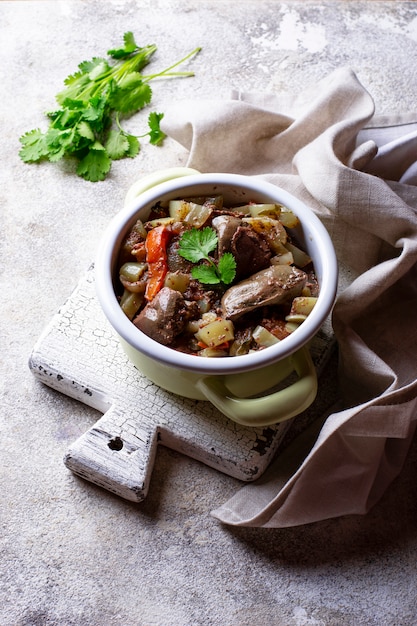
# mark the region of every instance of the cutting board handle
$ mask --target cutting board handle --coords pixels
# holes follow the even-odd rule
[[[69,448],[64,458],[64,463],[73,473],[130,501],[139,502],[146,497],[156,454],[157,442],[158,435],[156,429],[145,431],[137,421],[130,421],[126,415],[126,407],[122,411],[116,406],[112,406],[98,421]]]

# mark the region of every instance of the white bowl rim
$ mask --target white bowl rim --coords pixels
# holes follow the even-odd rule
[[[336,297],[338,276],[338,266],[333,244],[327,230],[315,213],[300,200],[282,188],[260,177],[226,173],[193,174],[161,183],[142,193],[115,215],[106,229],[99,245],[95,263],[95,280],[98,299],[105,315],[117,334],[132,347],[150,358],[168,366],[196,373],[218,375],[233,374],[262,368],[288,356],[309,342],[318,331],[330,313]],[[140,331],[126,316],[121,309],[113,287],[113,267],[115,252],[119,247],[128,225],[134,221],[138,212],[154,203],[163,196],[174,192],[184,196],[196,194],[189,189],[202,184],[230,187],[241,187],[273,199],[293,210],[300,220],[319,241],[322,261],[322,272],[319,297],[316,305],[308,317],[297,330],[275,345],[263,350],[245,355],[212,359],[183,353],[158,343]]]

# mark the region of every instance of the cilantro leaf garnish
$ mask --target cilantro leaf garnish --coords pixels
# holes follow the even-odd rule
[[[191,228],[191,230],[185,231],[180,240],[179,254],[184,258],[189,261],[196,263],[204,259],[209,260],[209,253],[213,251],[216,248],[218,241],[217,235],[213,229],[209,227],[206,227],[202,229]]]
[[[232,253],[226,251],[220,258],[218,264],[218,270],[220,274],[222,282],[225,284],[230,284],[235,277],[236,273],[236,262],[234,257]]]
[[[202,229],[193,228],[184,232],[180,240],[178,252],[180,256],[193,263],[198,263],[203,260],[209,263],[204,263],[192,268],[191,273],[194,278],[205,284],[228,284],[232,282],[236,273],[236,261],[231,253],[226,253],[221,256],[217,264],[214,261],[210,256],[210,252],[214,251],[218,242],[218,238],[214,230],[208,226]]]
[[[191,271],[192,277],[204,284],[219,284],[221,281],[214,267],[210,265],[201,264],[195,267],[193,267]]]
[[[148,65],[157,49],[156,45],[138,46],[131,31],[124,34],[124,46],[107,51],[109,58],[96,57],[80,63],[76,72],[65,79],[64,89],[57,94],[56,99],[61,108],[45,115],[50,119],[48,128],[45,133],[38,129],[31,130],[20,137],[21,148],[18,156],[26,163],[38,162],[42,160],[57,161],[65,157],[72,157],[78,161],[77,174],[92,182],[103,180],[110,171],[112,160],[135,157],[140,151],[140,139],[147,136],[152,145],[161,145],[165,137],[159,126],[164,114],[153,112],[148,117],[148,131],[142,135],[125,132],[120,123],[120,117],[129,117],[148,106],[152,98],[152,90],[149,84],[152,80],[161,77],[169,78],[194,76],[193,71],[177,72],[171,71],[199,52],[200,48],[195,49],[181,60],[160,72],[146,75],[142,73],[143,68]]]

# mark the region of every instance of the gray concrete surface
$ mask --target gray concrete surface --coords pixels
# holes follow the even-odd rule
[[[279,2],[271,0],[105,0],[78,1],[0,2],[1,101],[0,105],[1,301],[1,350],[0,475],[1,493],[0,626],[413,626],[417,621],[417,488],[416,484],[417,444],[412,447],[404,470],[375,508],[367,516],[342,518],[284,530],[231,529],[218,524],[209,513],[241,486],[238,481],[169,450],[159,449],[148,499],[139,505],[130,504],[72,475],[61,462],[67,447],[99,417],[95,411],[41,385],[26,367],[29,354],[42,329],[70,293],[93,258],[104,226],[121,206],[127,188],[138,176],[156,169],[185,163],[185,153],[169,140],[161,150],[146,146],[136,159],[116,163],[108,180],[93,185],[74,176],[69,165],[24,165],[18,156],[20,134],[45,123],[43,113],[54,107],[54,96],[78,63],[117,45],[124,31],[133,30],[142,44],[156,42],[161,65],[176,60],[195,46],[203,45],[203,51],[193,64],[196,78],[157,85],[154,92],[154,107],[162,112],[172,98],[227,96],[231,89],[295,92],[344,64],[351,66],[374,97],[378,114],[416,109],[417,4],[410,2]]]

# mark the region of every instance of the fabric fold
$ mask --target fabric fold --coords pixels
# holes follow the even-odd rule
[[[403,130],[399,116],[395,116],[395,131],[391,133],[389,116],[384,116],[383,123],[376,118],[373,99],[350,68],[341,68],[300,94],[245,94],[236,92],[231,100],[187,101],[173,105],[166,113],[163,122],[164,131],[189,151],[188,166],[204,172],[232,172],[261,177],[287,190],[310,206],[325,224],[334,243],[340,267],[340,284],[332,319],[339,355],[340,403],[325,414],[317,414],[315,421],[280,453],[260,479],[243,487],[228,501],[211,513],[221,522],[234,525],[262,527],[289,527],[348,514],[364,514],[374,505],[401,470],[414,433],[417,415],[417,324],[414,316],[417,306],[417,187],[412,186],[417,170],[417,133],[413,131],[417,118],[407,114]]]

